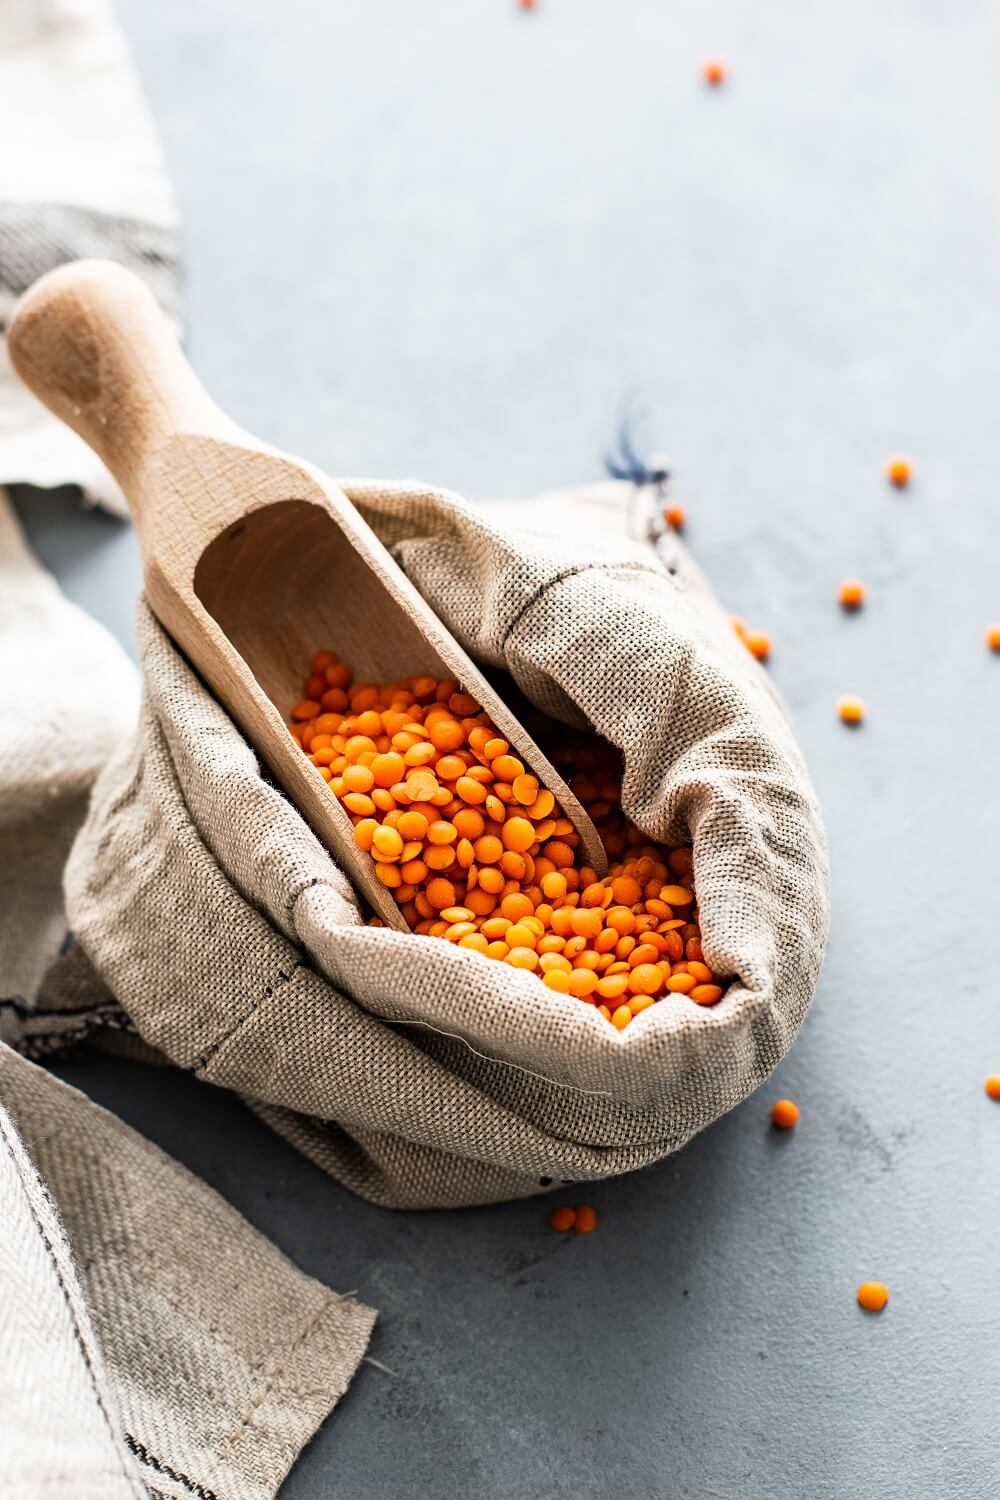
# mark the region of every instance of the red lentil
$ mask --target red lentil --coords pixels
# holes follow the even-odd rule
[[[798,1124],[800,1117],[800,1110],[794,1102],[788,1099],[779,1099],[773,1105],[770,1114],[771,1123],[778,1128],[785,1130],[794,1128]]]
[[[837,711],[842,722],[853,727],[861,724],[865,716],[865,705],[860,698],[850,695],[846,695],[839,698],[837,702]]]
[[[436,936],[536,976],[551,991],[594,1007],[619,1031],[655,1002],[717,1004],[724,990],[702,953],[691,849],[657,847],[627,820],[620,805],[620,770],[611,745],[561,732],[554,752],[606,846],[610,869],[602,881],[582,863],[579,836],[550,791],[541,787],[474,700],[451,681],[419,676],[383,686],[353,682],[352,672],[328,650],[312,659],[305,697],[292,711],[290,733],[326,779],[352,820],[357,847],[371,853],[377,879],[393,893],[408,924],[418,934]]]
[[[864,1281],[857,1289],[857,1301],[862,1308],[869,1312],[882,1312],[889,1299],[889,1289],[885,1284],[878,1281]]]
[[[550,1227],[557,1232],[567,1232],[575,1227],[577,1216],[577,1209],[567,1205],[560,1205],[552,1210],[549,1216]]]
[[[842,581],[838,590],[838,599],[842,607],[846,610],[857,610],[863,605],[866,595],[866,590],[864,584],[856,578],[847,578]]]
[[[984,1085],[986,1094],[993,1100],[1000,1101],[1000,1075],[991,1075],[986,1078]]]
[[[898,488],[904,488],[910,483],[912,476],[912,465],[910,459],[904,455],[894,455],[887,462],[885,468],[886,476],[891,484]]]
[[[744,640],[748,649],[755,659],[763,663],[769,660],[772,648],[769,636],[761,632],[753,632],[745,635]]]
[[[714,88],[722,85],[726,80],[728,73],[728,67],[722,58],[708,58],[702,65],[702,76],[705,82]]]

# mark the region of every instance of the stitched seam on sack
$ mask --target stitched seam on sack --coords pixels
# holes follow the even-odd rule
[[[268,1377],[247,1414],[222,1443],[216,1455],[217,1462],[226,1466],[230,1462],[229,1455],[244,1432],[255,1425],[254,1418],[266,1400],[275,1391],[283,1377],[287,1374],[290,1362],[312,1337],[333,1306],[348,1299],[331,1294],[310,1319],[293,1342],[285,1351],[281,1361]],[[349,1376],[347,1381],[335,1395],[335,1401],[342,1395],[350,1381]]]
[[[30,1185],[26,1180],[18,1157],[13,1149],[4,1120],[0,1117],[0,1136],[23,1189],[28,1210],[54,1270],[58,1285],[69,1313],[74,1337],[83,1360],[93,1394],[116,1453],[118,1452],[118,1430],[105,1403],[96,1372],[92,1362],[62,1270],[49,1237],[32,1201]],[[120,1473],[134,1493],[134,1477],[122,1463]],[[42,1192],[47,1196],[43,1185]]]
[[[481,1052],[462,1035],[448,1031],[425,1021],[406,1018],[388,1024],[425,1030],[463,1045],[474,1056],[491,1064],[506,1068],[569,1094],[590,1098],[618,1100],[614,1091],[590,1089],[548,1077],[517,1063]],[[720,1030],[730,1034],[734,1029],[747,1030],[761,1010],[770,1008],[768,1004],[756,1003],[741,1008],[742,1014],[731,1016]],[[662,1105],[635,1105],[623,1105],[630,1113],[655,1116],[661,1112]],[[753,991],[745,991],[754,999],[763,998]],[[554,1137],[554,1139],[565,1139],[569,1145],[573,1143],[571,1138]]]
[[[145,1446],[130,1433],[125,1431],[124,1438],[130,1450],[144,1466],[180,1485],[201,1500],[218,1500],[217,1495],[213,1492],[149,1453]]]
[[[276,979],[264,987],[263,992],[257,996],[247,1010],[224,1032],[218,1037],[191,1063],[191,1071],[196,1073],[204,1069],[226,1043],[236,1034],[267,1000],[273,997],[277,990],[291,982],[298,970],[304,966],[301,961],[296,961],[287,974],[279,968]]]
[[[524,618],[549,590],[557,587],[571,578],[590,572],[609,574],[625,573],[644,574],[661,580],[662,574],[647,562],[621,560],[613,563],[584,563],[569,567],[540,584],[517,613],[504,634],[500,649],[505,652],[509,640]]]
[[[225,887],[228,895],[235,898],[245,909],[255,914],[267,926],[269,937],[275,936],[275,924],[270,915],[243,893],[220,863],[204,836],[187,797],[169,740],[157,715],[152,713],[151,731],[158,744],[168,772],[171,786],[184,811],[189,829],[199,852]],[[269,988],[253,1005],[246,1015],[218,1039],[191,1065],[193,1072],[205,1066],[229,1037],[233,1035],[271,993]],[[286,920],[294,927],[293,910],[301,895],[316,885],[328,886],[340,895],[336,883],[313,875],[289,899],[286,908]],[[287,976],[279,969],[279,977],[287,983],[302,964],[297,960]],[[189,856],[182,839],[178,844],[185,856]],[[287,938],[280,934],[283,943],[287,944]],[[257,768],[261,781],[266,779]],[[133,781],[138,784],[138,774]]]

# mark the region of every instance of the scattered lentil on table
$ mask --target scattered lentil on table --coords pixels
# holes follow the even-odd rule
[[[886,476],[890,483],[897,488],[904,488],[912,481],[912,462],[906,455],[894,455],[886,462],[885,469]]]
[[[778,1128],[784,1130],[792,1129],[798,1124],[800,1117],[799,1107],[790,1099],[779,1099],[774,1103],[770,1112],[770,1118],[773,1125]]]
[[[853,611],[860,609],[865,601],[866,595],[865,585],[859,580],[855,578],[847,578],[842,581],[838,590],[838,601],[844,609]]]
[[[592,1232],[596,1229],[598,1220],[596,1211],[591,1205],[583,1204],[576,1207],[575,1232],[586,1234]]]
[[[865,706],[861,698],[851,695],[844,695],[837,700],[837,711],[841,721],[852,727],[860,725],[863,721],[865,716]]]
[[[723,984],[705,961],[693,882],[693,851],[655,845],[624,816],[614,748],[594,738],[563,733],[553,754],[602,838],[609,860],[609,874],[602,880],[582,860],[579,835],[550,790],[542,787],[473,699],[455,681],[422,674],[382,686],[353,680],[351,669],[330,650],[316,653],[288,728],[350,815],[358,848],[371,853],[377,878],[391,892],[407,924],[418,934],[438,937],[536,975],[547,988],[595,1007],[619,1031],[657,1001],[714,1006],[723,996]]]
[[[718,87],[726,81],[728,74],[728,69],[724,60],[717,57],[706,59],[702,67],[702,76],[705,82],[714,87]]]
[[[683,531],[687,520],[686,512],[683,506],[676,504],[670,504],[663,509],[663,519],[665,524],[673,530],[679,532]]]
[[[984,1088],[988,1097],[996,1101],[1000,1101],[1000,1075],[989,1075],[984,1082]]]
[[[761,632],[749,632],[744,636],[745,643],[752,656],[757,660],[763,663],[769,660],[772,648],[770,637],[766,634]]]
[[[1000,653],[1000,622],[989,626],[986,632],[986,642],[990,650],[996,653]]]
[[[564,1233],[573,1230],[582,1234],[589,1234],[596,1229],[598,1221],[596,1210],[590,1205],[585,1204],[577,1206],[563,1205],[555,1207],[549,1215],[549,1226],[556,1232]]]
[[[862,1282],[857,1290],[857,1301],[864,1310],[870,1312],[882,1312],[889,1299],[889,1289],[885,1284],[874,1280]]]
[[[732,628],[737,636],[757,660],[764,663],[769,659],[772,647],[770,638],[762,632],[751,632],[742,618],[738,616],[731,616],[730,621]]]

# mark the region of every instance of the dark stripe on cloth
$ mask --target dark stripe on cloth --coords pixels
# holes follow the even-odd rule
[[[138,218],[122,217],[72,205],[0,201],[0,328],[4,327],[15,299],[41,275],[70,260],[95,257],[115,260],[143,277],[167,314],[178,315],[178,252],[176,231]]]

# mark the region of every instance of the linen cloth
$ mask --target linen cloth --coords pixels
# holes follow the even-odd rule
[[[347,1387],[365,1350],[375,1314],[304,1275],[213,1192],[119,1121],[0,1042],[0,1494],[7,1500],[112,1500],[149,1495],[184,1500],[270,1500],[303,1446]],[[95,778],[115,745],[133,736],[140,692],[135,668],[109,634],[66,600],[26,547],[5,494],[0,493],[0,1038],[42,1056],[95,1031],[135,1051],[120,1008],[67,937],[61,873]],[[0,14],[0,329],[17,295],[42,272],[79,255],[111,255],[144,275],[168,313],[176,309],[175,220],[172,195],[122,37],[101,0],[4,0]],[[90,450],[16,382],[0,338],[0,482],[80,483],[89,499],[121,511],[121,493]]]
[[[172,187],[165,171],[160,146],[128,54],[126,40],[113,19],[108,0],[4,0],[0,8],[0,182],[0,331],[16,298],[44,272],[70,259],[98,255],[118,260],[144,277],[169,316],[177,315],[177,215]],[[65,483],[80,484],[90,498],[124,515],[125,507],[118,486],[88,447],[29,394],[12,373],[4,342],[0,342],[0,483],[23,482],[49,487]]]
[[[365,1350],[375,1314],[306,1277],[212,1191],[118,1120],[0,1042],[0,1494],[7,1500],[63,1494],[75,1500],[146,1493],[207,1500],[270,1500],[298,1453],[346,1388]],[[67,935],[60,881],[68,849],[84,815],[91,783],[115,749],[133,738],[139,674],[109,633],[68,602],[26,548],[9,508],[0,509],[0,1037],[40,1056],[127,1020]]]

